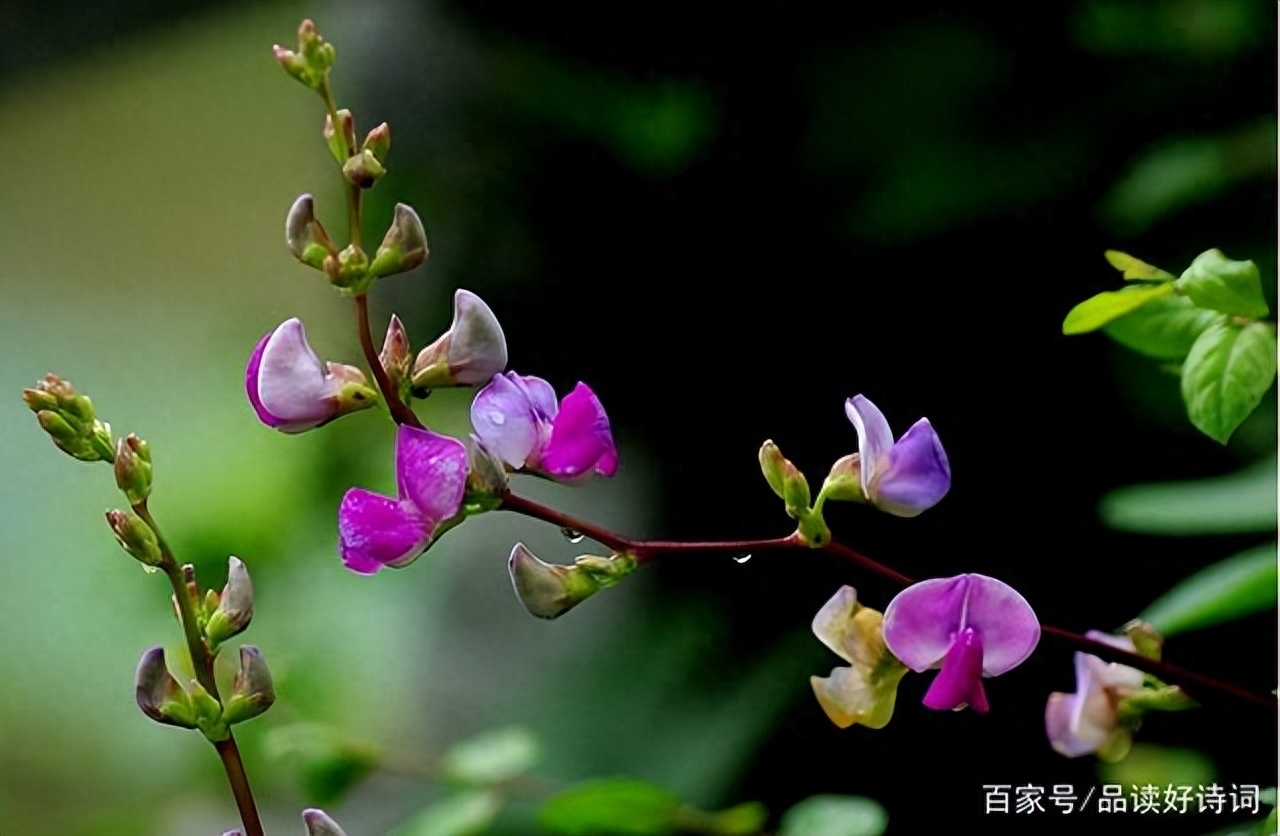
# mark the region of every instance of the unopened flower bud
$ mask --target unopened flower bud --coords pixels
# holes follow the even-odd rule
[[[286,244],[291,252],[301,263],[322,271],[326,257],[337,254],[337,248],[314,214],[314,202],[311,195],[303,194],[292,204],[286,219]]]
[[[762,472],[768,484],[779,498],[784,497],[785,487],[784,479],[785,470],[788,460],[782,455],[779,447],[771,440],[766,440],[759,450],[758,457]]]
[[[114,467],[114,471],[117,485],[132,505],[137,505],[146,500],[150,493],[152,481],[152,466],[149,445],[133,433],[117,441]]]
[[[196,726],[208,740],[215,742],[226,740],[230,735],[229,724],[223,718],[224,707],[194,678],[189,683],[187,691],[193,708]]]
[[[190,698],[167,670],[163,647],[157,646],[145,651],[135,672],[135,693],[137,704],[144,714],[159,723],[188,728],[196,728],[196,718]]]
[[[245,645],[240,647],[240,665],[233,682],[233,690],[223,709],[222,718],[227,725],[243,722],[264,713],[274,703],[275,695],[270,672],[260,652],[255,646]]]
[[[861,465],[859,453],[852,453],[837,460],[833,465],[821,488],[821,495],[828,499],[841,501],[866,502],[861,483]]]
[[[760,465],[767,482],[777,495],[784,500],[788,515],[795,519],[799,519],[809,510],[810,490],[804,474],[791,462],[782,455],[780,450],[774,442],[767,440],[762,446],[759,452]]]
[[[106,518],[117,540],[124,550],[146,566],[159,566],[164,562],[155,532],[143,519],[131,511],[113,510],[106,513]]]
[[[509,478],[503,462],[483,445],[473,433],[468,444],[468,470],[467,487],[469,501],[489,499],[495,508],[499,500],[509,492]]]
[[[358,152],[346,160],[342,166],[343,177],[350,183],[362,189],[370,189],[386,173],[385,169],[371,151],[365,149]]]
[[[322,810],[314,808],[303,809],[302,816],[307,836],[347,836],[340,826]]]
[[[423,395],[431,389],[452,386],[484,384],[505,369],[508,355],[504,332],[489,306],[477,295],[464,289],[455,291],[453,320],[449,329],[433,343],[420,352],[414,362],[412,379],[414,391]]]
[[[336,112],[339,127],[335,128],[332,115],[326,115],[322,133],[328,147],[332,155],[340,166],[345,164],[355,151],[355,135],[354,120],[351,112],[345,108]]]
[[[395,208],[393,221],[376,253],[368,271],[371,276],[377,278],[409,271],[424,262],[428,254],[428,248],[426,234],[420,218],[414,210],[406,204],[398,203]]]
[[[632,571],[636,565],[635,559],[627,555],[615,555],[609,558],[587,555],[577,558],[573,566],[553,565],[540,560],[522,543],[517,543],[510,554],[509,570],[517,596],[532,615],[546,619],[555,619],[600,590],[612,586]]]
[[[368,150],[380,162],[384,162],[391,145],[391,135],[389,125],[385,121],[367,133],[361,150]]]
[[[336,255],[330,255],[325,258],[321,268],[328,275],[330,283],[351,295],[363,293],[377,276],[370,272],[370,264],[368,256],[357,245],[351,244]]]
[[[227,583],[217,601],[217,605],[211,611],[204,629],[205,635],[211,650],[216,650],[221,643],[245,630],[250,623],[253,613],[254,598],[252,585],[245,564],[233,555],[229,560]]]
[[[391,318],[385,335],[383,348],[379,356],[380,363],[386,372],[393,389],[398,392],[402,391],[407,383],[412,360],[410,343],[405,328],[397,316],[393,314]]]
[[[103,461],[111,462],[114,458],[114,449],[109,426],[97,419],[90,399],[76,391],[72,385],[50,372],[34,389],[26,389],[23,393],[24,402],[34,412],[40,425],[50,436],[58,448],[77,459],[88,462]]]
[[[294,52],[278,45],[272,47],[275,58],[290,75],[306,86],[318,92],[325,90],[329,70],[333,65],[336,55],[334,48],[321,37],[313,22],[309,20],[304,20],[298,31],[298,51]]]
[[[1152,625],[1144,621],[1135,619],[1124,626],[1123,630],[1132,643],[1136,653],[1150,659],[1160,661],[1162,654],[1163,638]]]

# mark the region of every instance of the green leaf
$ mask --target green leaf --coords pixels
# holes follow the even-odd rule
[[[1185,579],[1154,602],[1140,616],[1165,637],[1237,619],[1275,607],[1277,599],[1277,545],[1270,543],[1244,552],[1210,566]]]
[[[675,832],[675,820],[681,806],[680,800],[668,790],[639,780],[627,778],[607,778],[585,782],[560,793],[545,802],[539,814],[539,822],[544,831],[555,836],[595,836],[606,833],[618,836],[659,836]]]
[[[1151,301],[1173,292],[1173,283],[1133,286],[1119,290],[1100,293],[1076,305],[1066,316],[1062,328],[1063,334],[1072,335],[1086,333],[1097,329],[1116,319],[1137,309]]]
[[[1261,401],[1276,374],[1277,364],[1277,346],[1275,333],[1267,323],[1253,323],[1243,326],[1233,322],[1220,322],[1205,330],[1193,345],[1183,367],[1182,394],[1191,422],[1203,432],[1223,444]]]
[[[1198,256],[1174,285],[1199,306],[1231,315],[1257,318],[1266,316],[1269,310],[1264,298],[1258,267],[1251,261],[1235,261],[1228,259],[1220,250],[1212,249]]]
[[[799,802],[783,815],[779,836],[879,836],[887,827],[888,815],[882,806],[870,799],[856,796],[816,795]]]
[[[1116,319],[1103,327],[1106,334],[1128,348],[1157,359],[1180,360],[1186,357],[1198,336],[1216,322],[1225,318],[1222,314],[1198,307],[1185,296],[1171,295],[1150,301],[1140,308]]]
[[[1142,484],[1117,489],[1103,497],[1099,509],[1100,516],[1107,525],[1118,530],[1148,534],[1191,535],[1202,534],[1233,534],[1272,531],[1277,528],[1277,458],[1272,456],[1235,473],[1217,478],[1185,482]]]
[[[493,821],[501,810],[502,802],[498,795],[489,791],[469,791],[450,795],[428,806],[393,831],[393,836],[476,836],[484,831]]]
[[[1176,278],[1172,274],[1125,253],[1113,250],[1107,250],[1104,255],[1108,262],[1118,270],[1122,271],[1124,280],[1170,281]]]
[[[440,766],[445,778],[462,783],[486,785],[495,784],[517,777],[535,765],[539,758],[539,747],[537,739],[529,730],[522,727],[507,727],[486,732],[455,745],[445,755]]]

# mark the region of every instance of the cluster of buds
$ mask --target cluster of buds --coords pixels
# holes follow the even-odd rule
[[[135,674],[135,699],[141,711],[155,722],[190,729],[199,729],[205,737],[214,742],[225,740],[230,736],[230,726],[253,718],[263,713],[274,703],[275,695],[270,673],[262,656],[255,646],[245,645],[239,648],[239,665],[233,681],[232,693],[222,704],[199,681],[192,679],[185,690],[168,670],[163,647],[152,647],[142,655]]]
[[[105,461],[112,462],[115,454],[109,425],[98,420],[91,401],[88,397],[77,392],[72,385],[55,374],[50,373],[33,388],[23,389],[23,400],[34,413],[41,427],[50,436],[57,447],[78,460],[89,462]]]

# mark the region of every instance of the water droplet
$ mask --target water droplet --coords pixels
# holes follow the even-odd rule
[[[561,532],[565,539],[572,544],[576,544],[581,542],[585,539],[585,535],[571,528],[566,527],[562,527]]]
[[[505,423],[505,416],[502,412],[495,410],[491,410],[488,414],[489,418],[494,425],[501,426]]]
[[[749,561],[753,556],[749,553],[733,557],[733,560],[737,563],[744,564]]]

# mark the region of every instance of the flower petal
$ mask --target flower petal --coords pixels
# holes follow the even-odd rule
[[[897,685],[906,669],[899,668],[900,673],[888,680],[873,686],[868,680],[865,669],[854,667],[836,667],[828,677],[811,677],[810,682],[818,702],[831,721],[840,728],[847,728],[855,724],[861,724],[874,729],[883,728],[890,721],[896,702]]]
[[[287,432],[298,432],[318,426],[334,417],[334,399],[339,385],[325,373],[323,365],[306,340],[305,329],[300,320],[293,318],[283,323],[268,337],[259,357],[257,394],[263,409],[281,421],[277,428]]]
[[[1105,742],[1107,735],[1098,735],[1095,728],[1081,729],[1075,722],[1081,711],[1083,699],[1079,693],[1070,693],[1053,692],[1046,703],[1045,720],[1046,733],[1053,749],[1066,757],[1077,757],[1094,752]]]
[[[935,678],[923,701],[924,705],[935,710],[947,710],[971,707],[978,713],[988,713],[989,707],[982,684],[983,638],[976,629],[969,627],[960,631],[944,658],[941,671]]]
[[[417,509],[426,525],[433,531],[440,522],[455,515],[459,509],[464,493],[467,474],[467,454],[465,446],[456,439],[427,430],[403,425],[397,430],[396,445],[396,463],[397,483],[400,497],[410,501]]]
[[[502,372],[507,363],[507,348],[502,328],[489,306],[477,295],[464,289],[457,289],[454,298],[454,315],[447,359],[456,382],[466,384],[479,384]]]
[[[550,438],[541,456],[540,468],[553,477],[572,479],[587,475],[594,470],[602,475],[611,476],[616,471],[617,457],[607,416],[598,399],[586,384],[579,382],[572,392],[565,396],[554,419]]]
[[[392,563],[401,563],[416,556],[430,543],[431,531],[411,503],[387,497],[361,489],[351,489],[344,495],[339,512],[339,526],[342,560],[350,570],[364,574],[371,574]]]
[[[549,422],[554,419],[558,411],[558,407],[554,389],[546,380],[533,376],[522,376],[510,371],[507,376],[524,391],[534,411],[535,415],[545,421]]]
[[[928,419],[922,419],[911,427],[893,447],[889,454],[887,466],[876,475],[871,487],[871,501],[880,509],[900,517],[913,517],[938,503],[949,490],[951,479],[949,466],[945,452]]]
[[[822,607],[812,620],[812,631],[823,644],[847,662],[854,662],[856,632],[854,628],[854,615],[860,607],[856,599],[856,590],[845,584]]]
[[[883,625],[884,640],[890,651],[910,669],[919,672],[933,668],[946,655],[951,646],[955,635],[961,627],[961,619],[968,587],[968,575],[961,575],[956,577],[930,579],[912,585],[893,598],[884,612]]]
[[[245,374],[245,383],[247,396],[260,421],[271,427],[278,427],[285,422],[268,412],[258,396],[259,374],[262,353],[272,334],[269,332],[263,336],[256,346],[247,364]]]
[[[1004,673],[1020,664],[1033,652],[1040,638],[1040,626],[1034,612],[1024,597],[1007,584],[984,575],[971,573],[965,576],[968,580],[968,597],[963,626],[974,626],[981,634],[983,646],[983,670],[989,676],[996,676]]]
[[[870,496],[870,487],[884,459],[893,447],[893,437],[889,426],[881,411],[870,401],[860,394],[846,400],[845,412],[848,418],[854,426],[858,437],[858,445],[862,463],[861,476],[863,493]]]
[[[514,468],[522,468],[539,440],[538,420],[526,386],[512,379],[518,377],[513,373],[495,376],[477,395],[472,403],[470,414],[475,433],[486,449]]]

